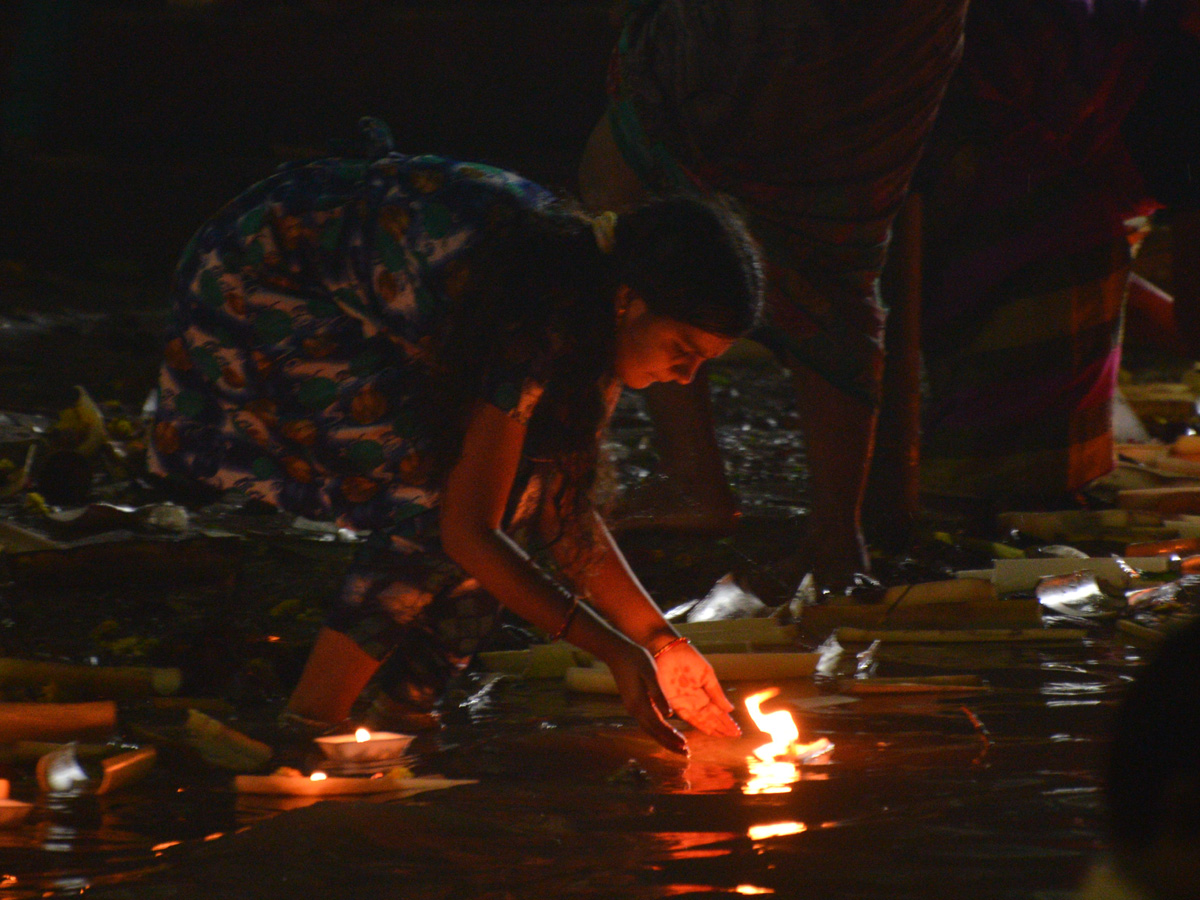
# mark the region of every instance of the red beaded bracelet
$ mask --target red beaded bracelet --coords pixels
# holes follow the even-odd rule
[[[690,640],[684,636],[677,636],[652,653],[652,658],[657,659],[662,655],[672,648],[682,643],[690,644]]]

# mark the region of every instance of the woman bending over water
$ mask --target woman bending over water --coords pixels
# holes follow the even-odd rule
[[[467,664],[505,606],[542,630],[591,652],[611,668],[625,706],[647,732],[670,750],[686,752],[686,739],[664,720],[671,710],[707,734],[736,736],[730,705],[707,662],[668,623],[626,563],[592,504],[600,436],[622,388],[691,380],[702,361],[718,356],[755,323],[762,302],[759,254],[739,219],[718,204],[683,198],[658,199],[622,216],[582,217],[518,175],[481,165],[393,152],[385,128],[368,119],[375,146],[366,159],[326,159],[288,167],[240,195],[201,228],[184,253],[173,286],[174,317],[161,374],[151,459],[156,472],[248,494],[296,514],[371,531],[318,637],[285,714],[317,731],[337,727],[383,664],[376,707],[395,717],[428,718],[452,675]],[[557,573],[541,567],[526,550],[548,545]]]

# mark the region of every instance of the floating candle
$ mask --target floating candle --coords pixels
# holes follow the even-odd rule
[[[415,736],[388,732],[370,732],[364,728],[360,728],[353,734],[330,735],[316,738],[315,742],[328,761],[336,763],[367,763],[399,759],[413,740]]]

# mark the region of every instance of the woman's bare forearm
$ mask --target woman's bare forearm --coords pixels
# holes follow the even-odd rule
[[[507,535],[496,529],[469,530],[452,528],[449,535],[443,527],[442,543],[446,553],[465,570],[479,581],[481,586],[506,607],[526,621],[552,635],[559,634],[574,602],[573,593],[545,572]],[[574,613],[570,627],[563,638],[604,660],[614,652],[614,644],[624,639],[602,620],[581,609]]]
[[[576,586],[601,613],[623,634],[636,643],[652,651],[675,637],[677,633],[663,615],[628,564],[611,534],[597,516],[596,531],[597,546],[587,565],[571,574]],[[575,548],[563,542],[556,546],[556,554],[563,566],[571,566],[576,557]]]

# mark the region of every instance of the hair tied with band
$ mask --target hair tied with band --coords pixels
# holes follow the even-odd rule
[[[615,231],[618,217],[614,211],[605,211],[592,219],[592,227],[597,246],[603,254],[608,254],[613,251],[616,241]]]

